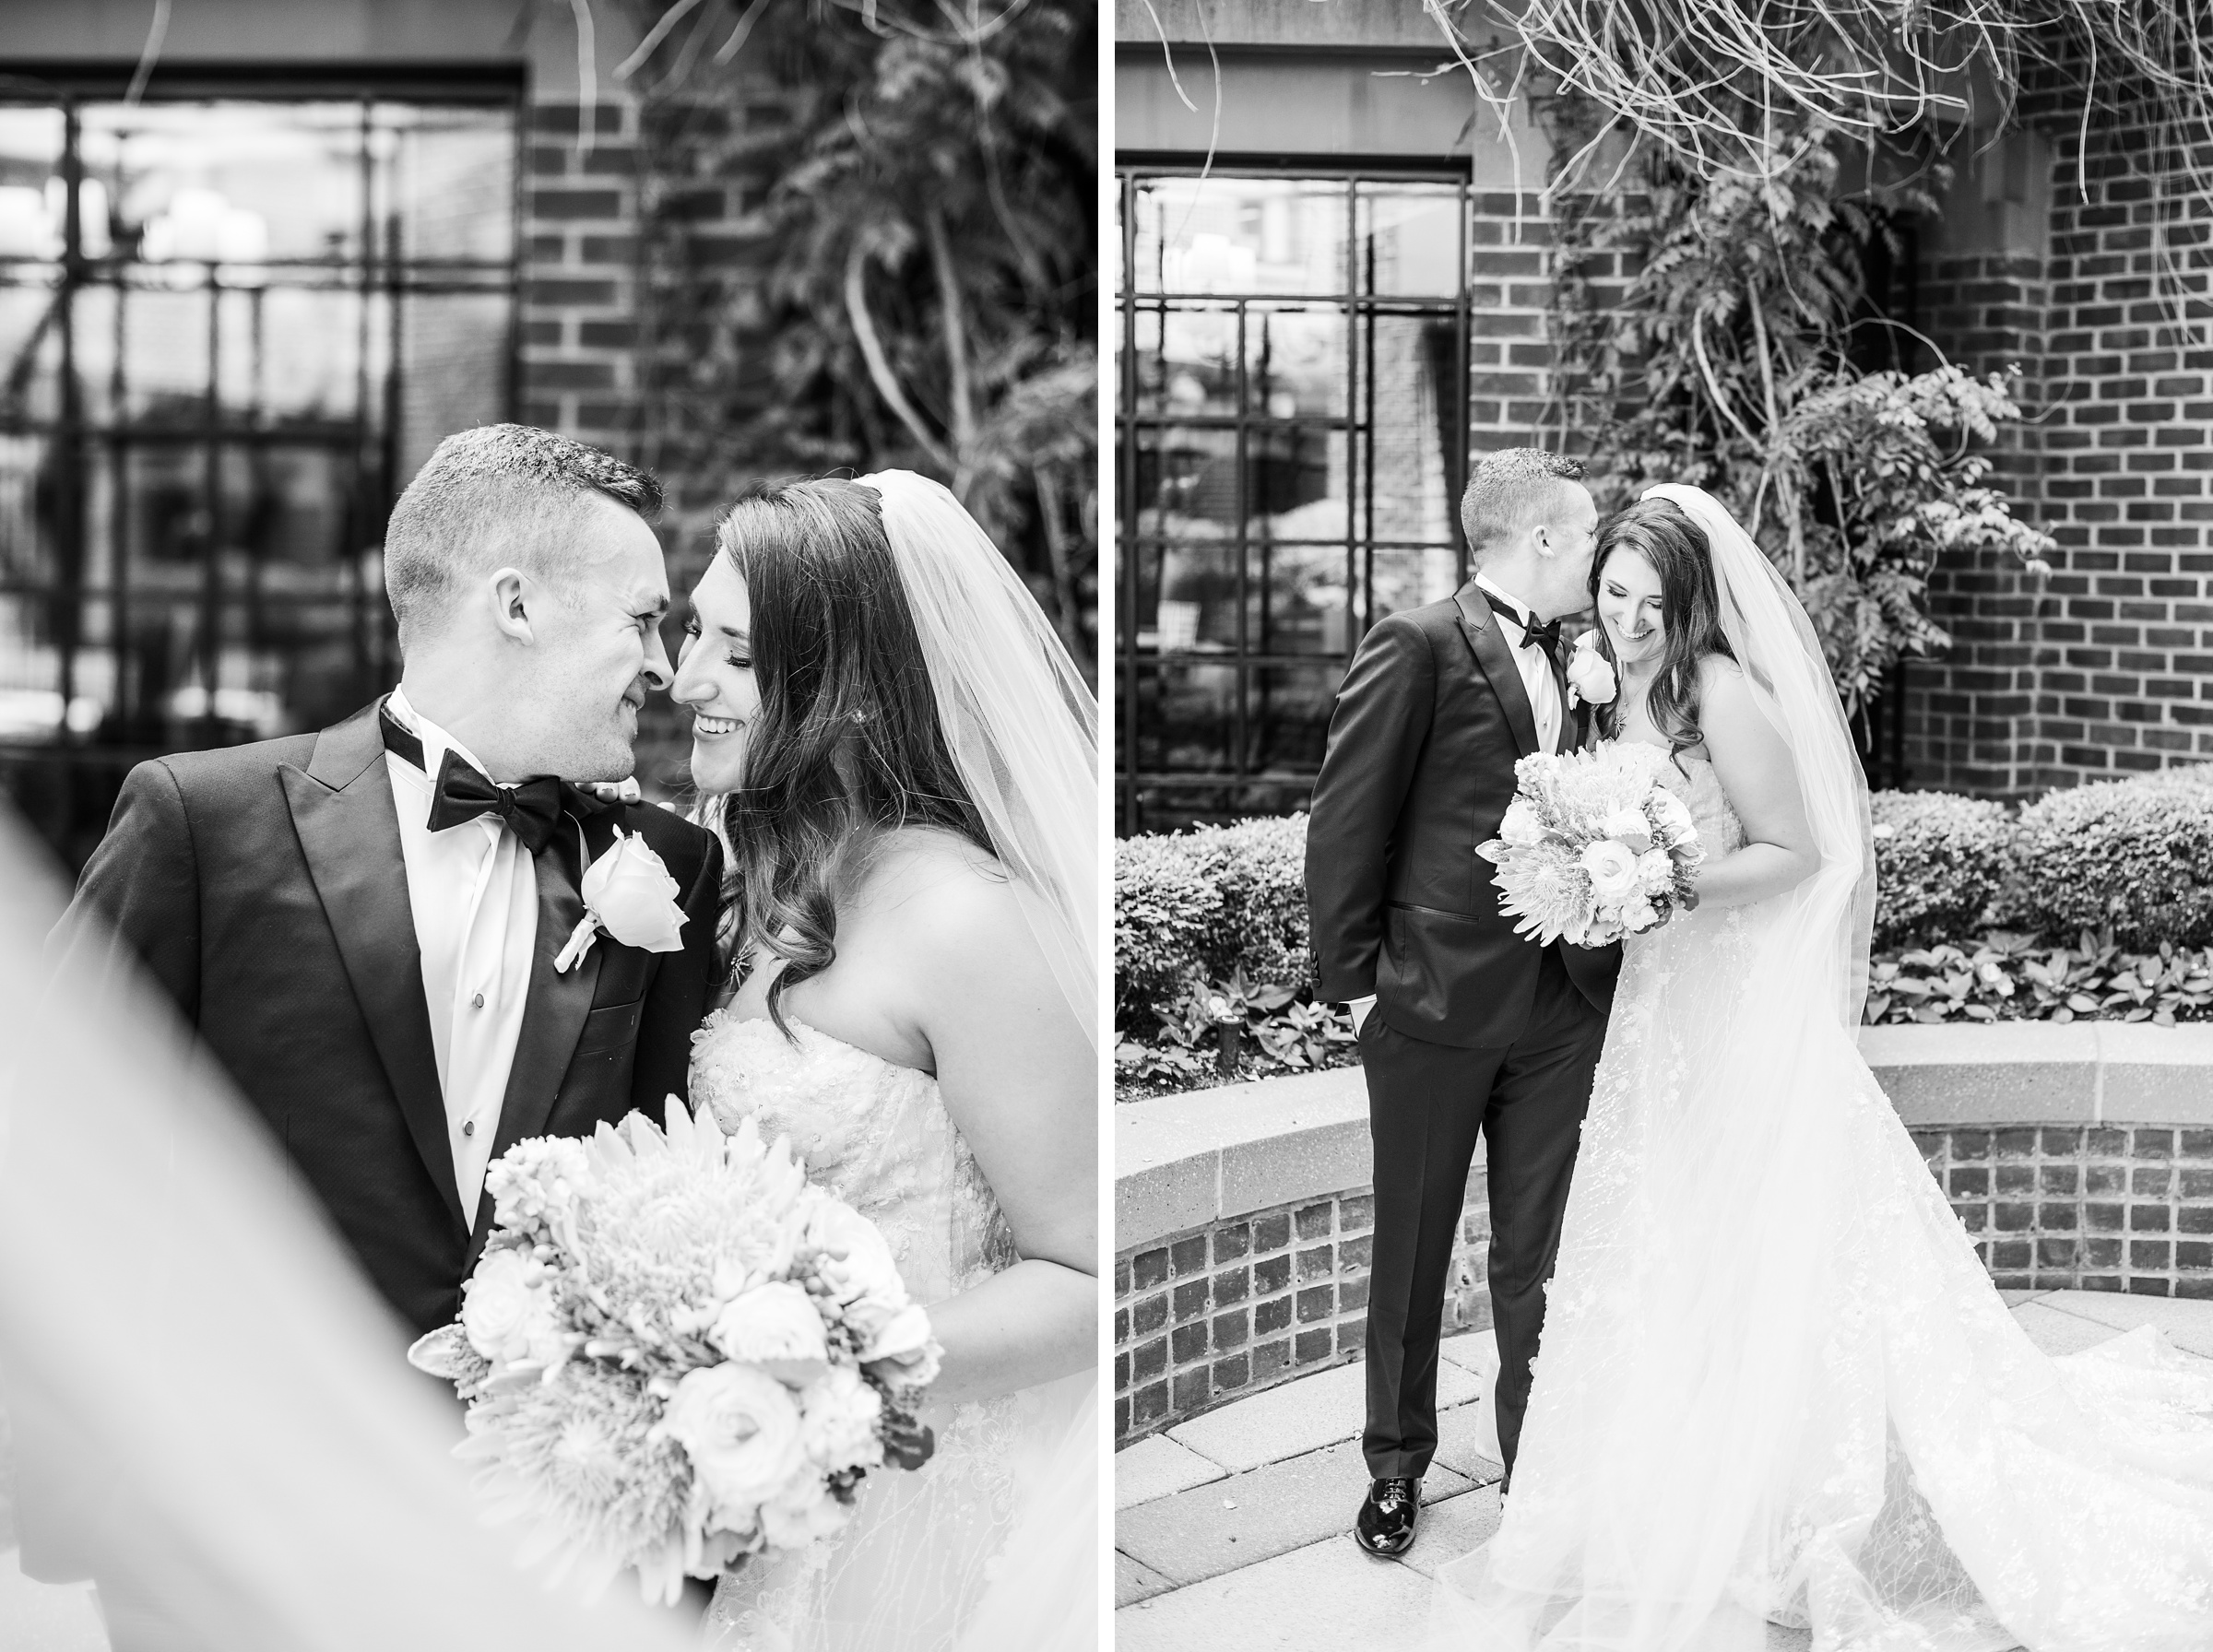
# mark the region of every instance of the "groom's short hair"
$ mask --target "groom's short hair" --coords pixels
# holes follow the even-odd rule
[[[1546,519],[1558,506],[1562,483],[1583,481],[1587,470],[1580,460],[1535,448],[1525,447],[1502,450],[1485,456],[1473,467],[1460,505],[1462,527],[1474,560],[1480,562],[1486,554]]]
[[[578,541],[579,501],[598,493],[647,518],[662,504],[659,486],[651,475],[596,448],[542,429],[505,423],[467,429],[444,439],[396,502],[390,515],[384,546],[385,584],[405,642],[410,634],[437,630],[456,596],[473,578],[509,565],[538,576],[559,592],[591,560]]]

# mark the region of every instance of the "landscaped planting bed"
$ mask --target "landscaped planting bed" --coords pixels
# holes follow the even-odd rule
[[[2213,1019],[2213,764],[2126,781],[2054,791],[2023,808],[1943,793],[1877,793],[1874,799],[1877,899],[1867,1022],[2101,1019],[2169,1024]],[[1120,841],[1116,858],[1117,1090],[1120,1101],[1349,1063],[1356,1059],[1347,1013],[1312,1001],[1303,875],[1306,816],[1298,815]]]

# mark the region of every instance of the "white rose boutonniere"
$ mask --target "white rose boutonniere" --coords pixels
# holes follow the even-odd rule
[[[680,890],[657,854],[637,835],[625,833],[618,826],[615,844],[586,870],[580,891],[586,912],[555,962],[555,973],[562,973],[579,963],[602,931],[618,942],[655,952],[675,951],[682,946],[680,932],[688,917],[677,901]]]
[[[1564,670],[1569,689],[1570,707],[1579,702],[1597,705],[1610,704],[1616,696],[1618,684],[1612,667],[1597,650],[1597,631],[1593,629],[1583,632],[1578,639],[1576,648]]]

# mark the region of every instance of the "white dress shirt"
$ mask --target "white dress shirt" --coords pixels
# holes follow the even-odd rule
[[[1533,710],[1540,752],[1555,751],[1565,711],[1549,661],[1541,648],[1521,646],[1526,630],[1514,617],[1493,609],[1493,616],[1512,653]],[[1532,606],[1480,572],[1473,582],[1482,589],[1495,595],[1519,613],[1534,613]],[[1348,1001],[1356,1036],[1377,999],[1372,993]]]
[[[1555,751],[1565,712],[1549,659],[1541,648],[1521,646],[1526,631],[1515,618],[1493,609],[1494,617],[1512,651],[1533,713],[1540,752]],[[1495,595],[1520,613],[1533,613],[1532,606],[1479,572],[1473,582],[1482,589]]]
[[[396,688],[386,702],[394,719],[422,740],[423,768],[386,752],[423,982],[457,1186],[464,1213],[473,1228],[526,1006],[538,926],[536,859],[495,814],[434,833],[428,827],[436,775],[447,749],[489,775],[468,750],[413,709]]]

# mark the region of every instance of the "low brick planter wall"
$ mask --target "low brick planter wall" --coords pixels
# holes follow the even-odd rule
[[[1283,1380],[1357,1357],[1364,1334],[1373,1214],[1365,1087],[1357,1068],[1350,1068],[1166,1097],[1117,1108],[1116,1422],[1122,1444]],[[2157,1028],[2110,1022],[1864,1029],[1861,1047],[2000,1286],[2213,1297],[2213,1027]],[[1489,1226],[1478,1151],[1445,1305],[1448,1329],[1491,1323],[1484,1268]]]

